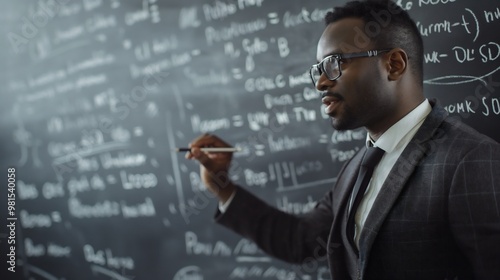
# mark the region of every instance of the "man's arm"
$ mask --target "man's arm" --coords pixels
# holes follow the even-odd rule
[[[239,187],[238,188],[235,195],[225,213],[216,212],[216,222],[255,242],[262,250],[271,255],[288,262],[300,263],[314,259],[320,259],[326,255],[327,242],[333,217],[330,205],[331,203],[331,192],[327,193],[318,203],[314,209],[305,215],[299,216],[292,215],[281,211],[267,204],[244,189]]]
[[[214,135],[206,134],[195,139],[188,146],[192,149],[186,155],[186,159],[194,159],[200,162],[200,173],[203,181],[208,190],[215,194],[221,204],[225,204],[230,198],[231,200],[223,216],[219,213],[217,221],[256,243],[262,249],[269,254],[286,261],[298,263],[320,257],[325,256],[328,237],[333,218],[331,207],[331,193],[327,194],[317,205],[315,209],[300,217],[285,213],[273,207],[268,205],[245,190],[237,186],[231,181],[228,173],[232,157],[232,153],[207,153],[202,151],[201,147],[230,147],[226,142]]]

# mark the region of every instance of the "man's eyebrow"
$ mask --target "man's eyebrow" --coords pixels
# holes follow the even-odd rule
[[[343,54],[342,51],[338,50],[333,50],[333,51],[327,54],[323,57],[323,59],[329,56],[334,55],[341,55]]]

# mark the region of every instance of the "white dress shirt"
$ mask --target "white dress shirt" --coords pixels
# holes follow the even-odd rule
[[[365,222],[369,212],[382,186],[390,171],[404,149],[413,137],[422,124],[425,119],[432,109],[427,99],[383,133],[374,144],[369,135],[367,135],[366,144],[368,146],[375,145],[386,152],[379,163],[375,168],[371,179],[364,196],[357,210],[355,217],[355,243],[358,246],[360,232]],[[224,213],[234,197],[235,191],[225,203],[219,203],[219,212]]]
[[[359,247],[359,237],[367,217],[380,190],[389,173],[397,160],[405,148],[421,126],[423,122],[432,109],[427,99],[392,126],[385,132],[373,143],[369,135],[367,135],[366,143],[367,147],[372,145],[380,148],[386,152],[375,169],[364,196],[360,203],[355,216],[355,244]]]

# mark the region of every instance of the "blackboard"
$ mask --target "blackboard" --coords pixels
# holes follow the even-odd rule
[[[212,219],[217,203],[201,184],[196,164],[171,151],[202,133],[214,133],[244,150],[234,155],[233,179],[268,202],[284,210],[298,214],[305,212],[332,186],[343,163],[359,149],[366,135],[362,129],[344,132],[334,131],[322,111],[319,97],[310,83],[308,69],[315,61],[316,43],[324,28],[323,15],[334,6],[346,1],[301,1],[227,0],[205,1],[42,0],[38,1],[3,1],[0,13],[1,46],[0,159],[2,178],[0,219],[2,274],[15,279],[330,279],[326,263],[306,269],[265,256],[254,244],[215,224]],[[453,115],[499,141],[500,89],[500,3],[495,0],[405,0],[397,2],[414,16],[425,41],[425,92],[427,97],[436,98]],[[8,270],[11,257],[16,259],[15,273]]]

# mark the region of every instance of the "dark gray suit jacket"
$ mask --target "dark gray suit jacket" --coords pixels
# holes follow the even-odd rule
[[[256,242],[266,252],[285,261],[300,263],[327,257],[333,280],[352,279],[450,279],[500,279],[500,145],[457,120],[449,117],[443,108],[435,106],[395,164],[373,205],[360,236],[360,250],[351,247],[345,236],[345,230],[347,213],[346,206],[360,163],[364,148],[343,167],[333,188],[318,203],[315,209],[303,216],[295,216],[284,213],[266,204],[242,188],[238,189],[236,195],[224,214],[216,213],[217,222]]]

